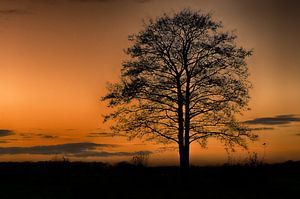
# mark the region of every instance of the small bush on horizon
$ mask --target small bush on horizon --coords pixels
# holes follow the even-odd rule
[[[140,166],[147,167],[148,165],[149,158],[149,154],[144,152],[140,152],[138,153],[132,157],[131,163],[136,166]]]
[[[223,165],[225,166],[235,166],[252,167],[260,167],[266,165],[266,163],[264,161],[264,157],[260,158],[258,153],[256,152],[248,152],[248,154],[246,158],[238,160],[239,159],[234,159],[232,156],[228,155],[228,162]]]
[[[256,152],[251,152],[253,153],[249,153],[249,154],[245,161],[244,166],[251,167],[260,167],[265,165],[266,163],[264,161],[264,157],[260,159],[258,156],[258,153]]]

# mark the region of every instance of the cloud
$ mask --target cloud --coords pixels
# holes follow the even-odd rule
[[[299,136],[300,136],[300,133],[298,133],[294,135]]]
[[[246,124],[255,124],[272,125],[277,125],[288,124],[292,122],[300,122],[300,118],[299,115],[291,114],[289,115],[278,115],[274,117],[268,117],[256,118],[252,120],[245,121]]]
[[[112,0],[70,0],[68,1],[75,2],[80,2],[84,3],[93,2],[109,2]]]
[[[13,155],[21,154],[42,155],[53,155],[62,154],[66,156],[73,157],[78,157],[82,158],[87,157],[101,157],[122,156],[131,156],[141,154],[141,153],[146,154],[150,154],[153,152],[149,151],[144,151],[122,152],[109,152],[101,150],[98,149],[100,149],[119,146],[120,145],[110,144],[100,144],[88,142],[84,142],[80,143],[70,143],[55,145],[40,146],[24,147],[0,147],[0,155],[8,154]]]
[[[152,153],[151,151],[142,151],[126,152],[114,152],[98,151],[100,152],[94,151],[90,151],[92,152],[86,152],[78,154],[75,154],[76,157],[103,157],[120,156],[132,156],[140,154],[148,154],[148,155]]]
[[[100,133],[96,132],[91,132],[93,133],[89,133],[86,137],[113,137],[113,134],[112,133],[104,132],[98,132]]]
[[[20,133],[19,136],[20,136],[24,139],[30,139],[37,138],[52,139],[58,138],[58,136],[54,135],[39,133]]]
[[[122,1],[120,0],[67,0],[70,2],[76,2],[87,3],[94,2],[105,3],[109,3],[117,1]],[[132,2],[141,3],[147,3],[152,1],[154,0],[131,0]]]
[[[155,0],[134,0],[134,2],[141,3],[148,3],[153,1]]]
[[[0,9],[0,15],[19,15],[28,14],[29,12],[27,10],[17,9]]]
[[[68,128],[69,129],[65,129],[65,131],[76,131],[76,129]]]
[[[58,136],[48,135],[43,135],[40,137],[47,139],[53,139],[58,138]]]
[[[40,146],[24,147],[0,147],[0,154],[37,154],[44,155],[61,154],[65,154],[74,155],[83,154],[89,152],[98,148],[109,147],[114,147],[118,145],[108,144],[99,144],[88,142],[83,142],[81,143],[70,143],[55,145]]]
[[[29,133],[20,133],[19,136],[23,138],[21,139],[31,139],[35,136],[32,136],[35,134]]]
[[[4,136],[8,136],[13,135],[16,133],[14,131],[5,129],[0,129],[0,137]]]
[[[276,128],[268,127],[260,127],[256,128],[251,128],[252,131],[262,131],[269,130],[273,130]]]
[[[92,2],[101,3],[109,3],[117,1],[118,0],[69,0],[67,1],[72,2],[87,3],[94,3]]]
[[[50,139],[54,139],[59,137],[55,135],[43,134],[39,133],[41,134],[35,134],[41,138]]]

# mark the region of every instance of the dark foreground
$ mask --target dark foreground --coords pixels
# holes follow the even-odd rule
[[[0,198],[31,198],[40,199],[61,198],[65,199],[70,198],[128,198],[132,199],[139,198],[143,199],[176,198],[212,198],[221,199],[226,198],[230,199],[271,198],[300,198],[300,162],[288,162],[280,164],[253,166],[232,166],[210,167],[191,167],[189,184],[180,182],[179,169],[175,167],[155,167],[149,168],[122,163],[115,166],[111,166],[101,163],[59,162],[50,162],[24,163],[0,163]]]

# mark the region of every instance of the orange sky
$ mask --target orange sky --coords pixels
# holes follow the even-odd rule
[[[213,11],[215,19],[223,21],[225,29],[236,29],[239,44],[245,47],[254,49],[254,55],[248,60],[253,86],[250,105],[252,110],[245,113],[242,119],[247,120],[264,117],[265,119],[255,121],[253,126],[268,128],[257,132],[260,136],[259,142],[250,145],[250,151],[259,152],[261,156],[266,151],[265,159],[270,162],[300,159],[300,90],[300,48],[299,44],[300,22],[299,6],[296,0],[285,1],[233,0],[222,1],[190,0],[183,1],[175,0],[47,0],[0,0],[0,160],[11,161],[50,159],[61,155],[46,154],[11,152],[13,146],[25,151],[24,147],[59,145],[63,146],[68,143],[83,143],[114,144],[114,147],[82,145],[83,150],[97,149],[110,153],[105,155],[101,154],[84,157],[73,155],[68,158],[72,160],[97,160],[108,161],[129,160],[134,151],[147,150],[153,152],[149,161],[163,163],[177,161],[177,152],[170,146],[167,151],[163,150],[167,146],[141,142],[137,140],[129,142],[124,138],[99,137],[96,133],[109,131],[107,125],[103,125],[101,115],[107,111],[104,104],[99,102],[99,98],[105,93],[106,82],[118,80],[121,63],[126,57],[122,51],[128,46],[127,36],[140,30],[142,24],[142,20],[157,16],[165,12],[175,11],[184,8],[200,9],[206,12]],[[205,150],[193,144],[191,159],[193,164],[209,164],[227,161],[227,155],[217,142],[212,141]],[[232,155],[238,160],[244,159],[247,152]],[[275,118],[279,115],[286,115],[282,118]],[[128,154],[117,155],[120,151]],[[266,147],[261,146],[266,141]]]

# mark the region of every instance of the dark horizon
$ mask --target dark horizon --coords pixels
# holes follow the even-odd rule
[[[54,162],[24,163],[0,163],[1,190],[0,197],[4,199],[18,198],[26,196],[28,198],[87,198],[103,197],[110,198],[168,198],[199,197],[199,195],[206,198],[242,198],[246,199],[259,198],[277,198],[294,197],[298,194],[299,174],[300,162],[289,162],[281,164],[267,165],[256,164],[242,165],[232,165],[213,167],[192,167],[190,170],[190,177],[188,182],[182,182],[180,176],[179,167],[145,167],[141,165],[128,164],[123,162],[114,166],[110,166],[98,163],[71,163],[66,161]]]
[[[109,137],[109,125],[102,123],[102,115],[108,112],[106,104],[98,101],[106,92],[106,83],[118,81],[122,62],[128,58],[123,52],[129,45],[127,38],[129,34],[136,33],[141,29],[143,19],[155,18],[165,12],[170,13],[187,8],[211,12],[214,19],[222,21],[226,30],[236,30],[238,44],[248,49],[253,49],[255,54],[247,60],[250,71],[250,80],[254,86],[250,93],[250,111],[246,111],[239,119],[246,122],[252,130],[260,136],[257,142],[249,144],[249,151],[238,149],[236,153],[229,153],[235,160],[242,160],[248,157],[249,153],[255,152],[268,163],[300,160],[300,105],[299,79],[300,69],[300,53],[299,45],[300,23],[299,2],[295,0],[239,1],[234,0],[222,1],[214,0],[210,1],[194,0],[185,1],[155,0],[140,1],[136,0],[123,1],[119,0],[108,1],[102,0],[51,0],[47,1],[27,0],[2,0],[0,4],[0,120],[0,161],[28,161],[51,160],[56,157],[66,156],[72,161],[99,161],[116,162],[129,159],[135,154],[141,151],[150,152],[149,160],[151,164],[178,164],[178,152],[175,145],[166,145],[138,140],[129,141],[123,137]],[[198,165],[213,165],[227,163],[228,155],[221,143],[211,138],[205,150],[195,143],[191,147],[191,163]]]

